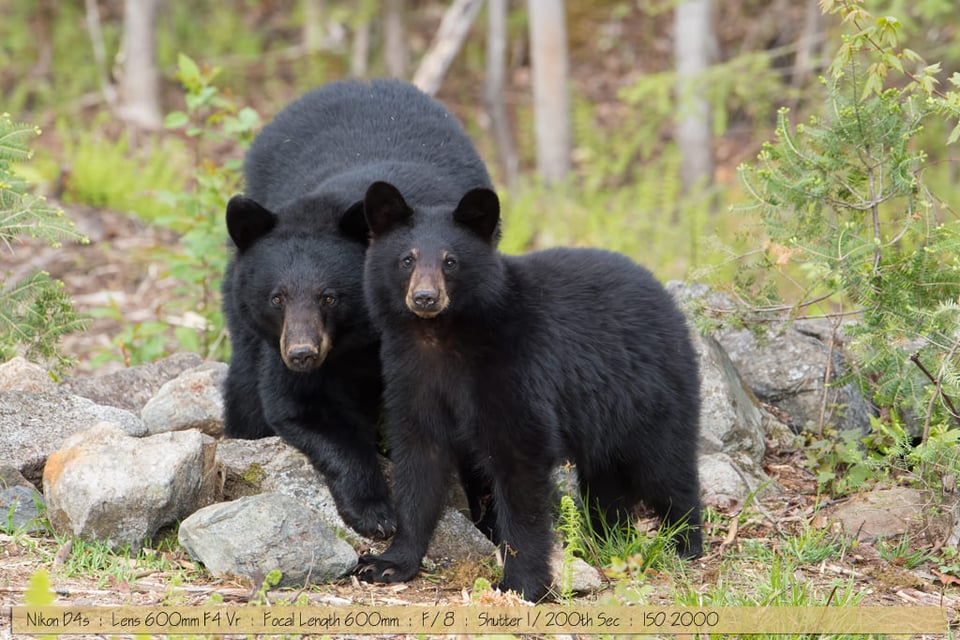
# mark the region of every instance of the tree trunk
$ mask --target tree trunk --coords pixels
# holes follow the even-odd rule
[[[685,0],[676,6],[674,45],[677,79],[677,117],[675,133],[681,156],[681,182],[684,193],[690,194],[696,189],[706,189],[713,184],[714,164],[712,142],[711,109],[706,95],[704,75],[710,64],[714,48],[710,0]]]
[[[303,19],[302,36],[302,44],[305,52],[310,53],[318,51],[323,47],[324,41],[323,17],[324,11],[324,0],[302,0]]]
[[[568,84],[568,58],[564,6],[563,0],[528,0],[534,110],[537,164],[539,175],[546,183],[555,183],[564,180],[570,172],[571,131]]]
[[[369,20],[365,18],[353,27],[353,38],[351,56],[350,71],[352,77],[359,78],[367,77],[371,33],[371,26]]]
[[[126,123],[140,129],[150,130],[159,129],[162,124],[162,110],[160,104],[160,85],[156,62],[155,32],[158,0],[124,0],[123,41],[119,62],[121,67],[119,93],[120,97],[120,115]]]
[[[429,95],[434,95],[439,89],[448,68],[461,47],[478,12],[482,5],[482,0],[454,0],[445,13],[431,46],[422,59],[412,81],[416,86]]]
[[[384,44],[387,68],[390,76],[396,78],[405,78],[408,72],[409,64],[409,54],[406,39],[403,16],[405,9],[405,0],[386,0],[384,4]]]
[[[85,0],[85,13],[87,29],[90,37],[98,79],[104,99],[112,111],[116,104],[116,90],[110,80],[107,68],[106,55],[99,10],[96,0]]]
[[[485,93],[485,102],[498,151],[500,162],[507,188],[512,190],[516,182],[519,163],[511,132],[504,100],[505,86],[507,35],[507,0],[488,0],[487,70]]]
[[[807,0],[803,29],[798,40],[796,57],[793,72],[792,82],[793,86],[798,87],[809,81],[818,62],[823,41],[823,23],[822,14],[818,0]]]
[[[56,3],[52,0],[40,0],[37,4],[36,18],[31,23],[35,39],[39,46],[39,54],[36,62],[30,72],[30,76],[46,82],[50,73],[53,56],[53,25],[56,15]]]

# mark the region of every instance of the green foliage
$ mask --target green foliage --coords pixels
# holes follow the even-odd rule
[[[32,573],[29,579],[25,596],[25,603],[30,606],[48,606],[54,603],[56,596],[52,589],[48,573],[42,569]]]
[[[278,570],[272,570],[265,575],[263,579],[257,587],[249,602],[253,605],[269,606],[271,604],[268,595],[270,590],[277,586],[280,582],[282,578],[282,573]]]
[[[224,320],[220,307],[220,284],[228,256],[222,221],[227,199],[240,189],[242,161],[236,157],[218,165],[205,159],[213,144],[229,143],[241,148],[249,146],[260,123],[259,114],[249,107],[240,108],[233,99],[221,93],[213,83],[220,70],[201,68],[190,58],[180,54],[178,77],[186,91],[186,112],[176,111],[168,114],[164,125],[171,129],[181,129],[193,140],[197,170],[192,188],[183,193],[168,195],[178,214],[164,221],[181,235],[181,249],[169,255],[167,261],[171,275],[182,285],[180,291],[194,300],[192,311],[203,319],[202,325],[194,332],[181,331],[177,336],[182,346],[210,358],[226,356]]]
[[[688,589],[677,593],[675,600],[678,605],[727,607],[740,606],[834,606],[839,607],[856,606],[867,593],[858,589],[853,575],[846,581],[836,581],[831,584],[817,584],[805,579],[795,563],[775,554],[769,561],[752,567],[742,567],[738,572],[729,572],[731,579],[719,579],[701,589]]]
[[[523,184],[511,194],[501,194],[504,213],[504,234],[500,246],[504,252],[513,254],[556,246],[593,246],[621,252],[640,262],[665,279],[684,277],[690,264],[696,264],[700,254],[700,243],[709,223],[703,196],[693,199],[681,196],[679,180],[666,177],[675,175],[680,156],[669,149],[659,161],[662,170],[639,176],[635,181],[613,190],[605,186],[594,189]]]
[[[155,548],[145,547],[135,552],[128,547],[115,548],[103,541],[86,540],[82,538],[71,538],[60,541],[61,548],[67,547],[68,553],[64,554],[61,571],[64,577],[77,577],[94,579],[99,587],[114,586],[126,583],[133,584],[145,571],[154,572],[176,572],[172,579],[181,579],[183,570],[171,559],[170,551],[176,549],[176,543],[159,541]]]
[[[936,425],[958,424],[951,399],[960,393],[960,225],[948,206],[925,183],[926,154],[916,143],[926,124],[957,118],[951,105],[959,96],[937,90],[937,65],[927,65],[917,53],[899,46],[900,24],[894,17],[872,18],[859,2],[822,2],[826,10],[840,13],[857,31],[844,39],[825,82],[827,109],[804,124],[792,125],[784,108],[779,114],[775,141],[764,144],[755,164],[740,166],[740,177],[752,203],[741,209],[757,214],[761,225],[755,231],[754,246],[763,248],[744,257],[733,283],[737,297],[751,301],[753,312],[788,299],[795,315],[813,309],[834,317],[855,319],[845,325],[858,379],[879,406],[920,416],[924,441]],[[878,467],[876,459],[884,459],[874,424],[872,437],[863,443],[856,434],[834,434],[830,440],[813,443],[808,451],[820,467],[820,479],[839,492],[854,490],[868,480]],[[891,71],[905,79],[897,88],[888,88]]]
[[[11,283],[0,278],[0,362],[20,353],[29,359],[42,362],[60,370],[70,365],[70,358],[60,350],[59,341],[64,334],[85,329],[87,321],[78,315],[61,283],[41,271]],[[0,246],[13,250],[13,245],[20,236],[40,238],[56,248],[62,239],[86,240],[73,226],[60,209],[51,206],[41,197],[29,193],[27,184],[13,172],[13,165],[31,157],[27,141],[40,133],[35,127],[14,123],[6,113],[0,116]]]
[[[939,551],[939,555],[934,559],[940,573],[960,577],[960,550],[955,546],[944,546]]]
[[[674,538],[688,526],[682,522],[669,526],[662,524],[652,536],[640,530],[632,519],[611,524],[601,521],[601,531],[596,529],[593,520],[580,510],[576,519],[580,522],[579,541],[573,546],[573,552],[591,560],[596,565],[603,568],[607,575],[616,579],[642,582],[646,572],[674,568],[681,562],[676,554]],[[563,530],[565,540],[573,537],[572,527]],[[566,512],[573,506],[567,505]],[[567,516],[568,525],[572,518]]]
[[[824,527],[814,527],[805,521],[800,531],[786,538],[780,546],[781,554],[786,558],[795,558],[800,564],[818,564],[830,558],[839,556],[844,545],[837,535],[828,528]]]
[[[147,222],[171,215],[171,203],[157,197],[158,192],[183,190],[185,179],[182,169],[185,152],[180,141],[171,137],[149,139],[137,149],[132,146],[127,135],[120,135],[114,140],[94,130],[71,130],[62,119],[57,128],[64,145],[63,160],[68,168],[63,201],[80,203],[99,208],[105,208],[124,213],[130,213]]]
[[[239,190],[242,177],[240,157],[232,157],[219,164],[209,159],[224,147],[241,149],[249,145],[260,122],[258,114],[250,107],[240,108],[230,96],[223,93],[214,85],[221,69],[201,67],[189,57],[180,54],[177,76],[185,90],[185,110],[171,112],[164,118],[167,129],[182,132],[190,142],[194,167],[191,183],[183,190],[158,192],[157,197],[165,206],[166,213],[155,217],[153,221],[178,233],[180,242],[174,248],[157,248],[151,256],[166,267],[166,275],[175,283],[173,300],[164,309],[165,316],[141,323],[128,324],[112,341],[128,365],[151,361],[173,350],[192,351],[211,359],[226,359],[228,347],[220,301],[220,285],[228,257],[227,246],[222,221],[227,199]],[[102,316],[119,317],[119,310],[107,308],[99,312]]]
[[[816,472],[819,487],[834,495],[842,495],[855,492],[876,479],[877,472],[883,472],[875,457],[870,455],[864,448],[862,435],[857,430],[848,430],[837,433],[828,429],[822,438],[815,439],[806,446],[807,466]]]
[[[891,564],[903,567],[908,570],[914,569],[925,563],[933,557],[932,553],[926,550],[914,549],[914,544],[909,535],[903,534],[897,541],[893,542],[882,538],[877,540],[877,550],[881,558]]]
[[[563,603],[571,603],[574,595],[572,582],[573,578],[573,563],[574,559],[584,554],[585,550],[582,541],[582,515],[574,499],[569,495],[563,495],[560,501],[559,510],[558,527],[563,539],[563,555],[561,568],[559,601]]]

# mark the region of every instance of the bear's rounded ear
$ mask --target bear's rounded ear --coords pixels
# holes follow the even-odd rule
[[[477,188],[469,191],[463,196],[453,214],[454,220],[458,223],[468,228],[490,244],[495,244],[499,237],[499,228],[500,212],[499,199],[493,190],[485,188]]]
[[[342,234],[348,238],[366,244],[369,238],[370,232],[364,213],[364,201],[358,201],[347,209],[341,217],[339,223],[339,228]]]
[[[375,237],[383,234],[400,224],[409,224],[413,213],[404,200],[399,190],[390,183],[379,181],[368,186],[364,200],[364,215],[371,234]]]
[[[258,240],[267,234],[276,226],[277,220],[276,215],[262,206],[254,200],[241,195],[236,195],[230,199],[227,205],[226,216],[227,229],[231,238],[240,252],[244,252]]]

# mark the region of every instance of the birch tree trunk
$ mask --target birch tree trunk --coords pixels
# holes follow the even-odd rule
[[[674,47],[677,81],[677,117],[675,135],[681,154],[681,183],[685,193],[711,186],[713,182],[714,166],[712,143],[711,109],[706,94],[704,75],[710,64],[715,49],[710,0],[684,0],[677,5],[675,12],[675,24]]]
[[[323,46],[324,34],[322,23],[324,12],[324,0],[302,0],[303,21],[302,34],[302,43],[305,52],[312,53],[320,50]]]
[[[412,82],[427,94],[434,95],[439,89],[446,72],[462,45],[476,16],[482,5],[482,0],[454,0],[446,11],[430,48],[423,57],[414,75]]]
[[[365,18],[353,26],[353,38],[351,48],[350,75],[356,78],[364,78],[367,76],[371,35],[371,28],[370,21]]]
[[[488,26],[486,72],[486,82],[484,100],[491,124],[505,181],[508,189],[512,190],[516,182],[519,163],[508,119],[504,98],[506,81],[507,11],[508,0],[488,0]]]
[[[98,4],[95,0],[85,0],[85,20],[91,43],[100,89],[105,101],[110,109],[114,110],[116,103],[116,90],[111,81],[108,73],[105,47]]]
[[[803,29],[797,42],[797,53],[794,66],[792,82],[793,86],[798,87],[809,81],[819,60],[823,41],[823,23],[822,14],[818,0],[807,0]]]
[[[160,129],[162,122],[162,112],[160,104],[160,84],[156,61],[156,17],[159,0],[124,0],[123,39],[119,61],[121,68],[119,80],[120,115],[129,125],[146,130]]]
[[[409,64],[409,53],[407,45],[403,18],[405,10],[405,0],[384,0],[384,44],[386,63],[389,75],[395,78],[405,78],[408,72]]]
[[[571,167],[571,130],[568,85],[568,57],[564,5],[563,0],[528,0],[528,5],[532,74],[537,166],[540,177],[547,183],[556,183],[566,179]]]

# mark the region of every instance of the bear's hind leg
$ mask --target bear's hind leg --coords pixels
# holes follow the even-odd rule
[[[700,527],[699,487],[694,469],[691,474],[681,475],[682,481],[675,478],[653,478],[640,466],[629,470],[623,467],[603,473],[581,478],[582,497],[590,515],[590,522],[594,533],[602,535],[616,527],[632,521],[634,508],[641,502],[654,511],[661,520],[661,526],[678,529],[674,537],[678,554],[687,558],[698,557],[702,552],[702,537]]]
[[[582,474],[579,481],[581,497],[590,521],[590,526],[594,534],[602,536],[607,534],[617,527],[633,521],[633,508],[638,500],[631,497],[629,489],[624,480],[625,476],[617,471],[601,474]]]

